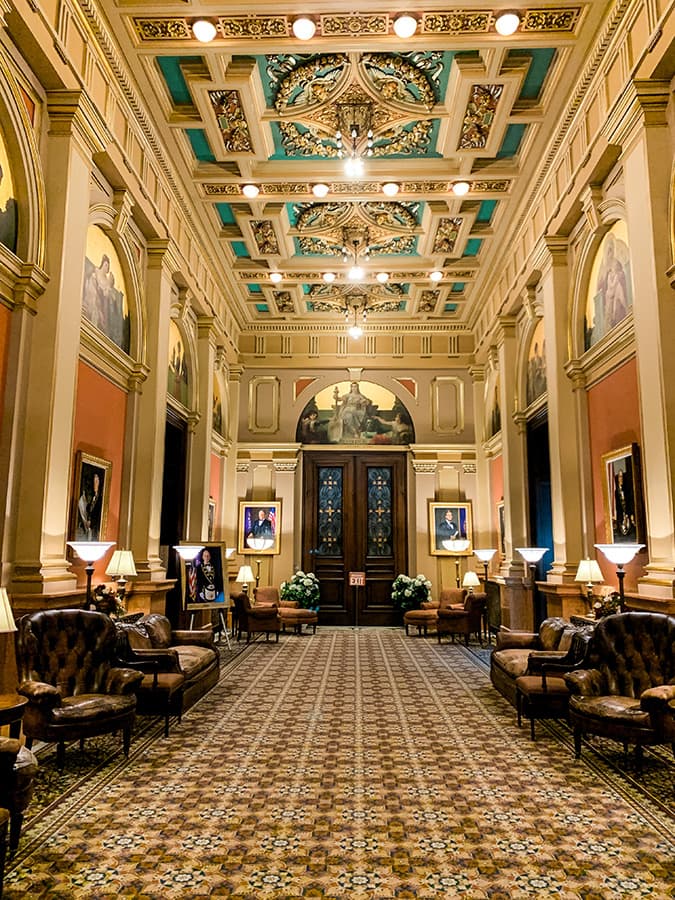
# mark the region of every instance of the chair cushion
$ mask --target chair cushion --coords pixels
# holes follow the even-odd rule
[[[53,710],[52,719],[55,724],[64,724],[73,725],[80,722],[89,722],[99,719],[104,720],[134,710],[136,703],[135,695],[79,694],[80,695],[63,698],[61,706]]]
[[[180,667],[187,681],[191,680],[213,665],[216,655],[214,650],[193,645],[180,645],[173,648],[177,653],[179,660]]]
[[[154,674],[145,674],[138,692],[146,696],[155,695],[158,693],[171,696],[184,685],[185,677],[183,673],[157,673],[156,680]]]
[[[588,697],[573,695],[570,700],[570,707],[581,714],[585,718],[604,719],[620,726],[625,725],[631,728],[650,728],[650,717],[649,713],[641,709],[639,699],[618,695],[609,695],[597,697]]]
[[[404,613],[403,619],[405,623],[412,624],[419,622],[435,622],[438,617],[438,610],[434,608],[432,609],[419,609],[409,610]]]
[[[310,624],[318,621],[318,613],[313,610],[302,608],[281,608],[279,611],[279,616],[282,622],[290,622],[298,624]]]

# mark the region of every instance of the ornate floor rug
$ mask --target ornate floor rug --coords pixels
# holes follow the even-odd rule
[[[115,736],[88,742],[84,752],[69,744],[64,773],[56,771],[53,747],[41,751],[39,790],[5,879],[5,900],[20,898],[287,898],[398,898],[560,898],[666,898],[675,896],[675,769],[665,753],[647,753],[645,778],[639,780],[616,752],[602,744],[584,747],[581,760],[574,761],[569,730],[562,724],[537,723],[537,741],[529,740],[529,727],[517,728],[514,711],[491,686],[483,655],[461,646],[405,636],[401,629],[322,629],[314,636],[282,636],[279,643],[258,642],[225,655],[222,681],[162,737],[161,722],[140,718],[128,762]]]

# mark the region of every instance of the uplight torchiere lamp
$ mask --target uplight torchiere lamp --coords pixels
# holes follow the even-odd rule
[[[179,545],[174,545],[174,548],[185,564],[186,576],[186,588],[188,591],[191,578],[191,574],[193,566],[193,562],[196,557],[204,548],[203,544],[181,544]]]
[[[537,617],[536,602],[537,587],[535,578],[536,566],[548,549],[540,547],[526,547],[524,548],[516,548],[517,552],[521,555],[526,565],[526,575],[529,568],[529,587],[531,587],[532,593],[533,619],[535,626]]]
[[[274,544],[274,538],[267,536],[256,536],[252,535],[246,538],[247,546],[255,552],[263,552],[270,549]],[[255,583],[256,589],[259,585],[260,577],[261,559],[255,559],[256,568],[255,579]]]
[[[488,569],[490,561],[496,552],[496,548],[487,548],[485,549],[475,549],[474,552],[475,556],[483,563],[484,569],[484,581],[487,585],[488,577]]]
[[[441,543],[444,549],[455,554],[461,554],[465,552],[470,545],[470,541],[466,539],[446,539],[441,541]],[[460,560],[458,555],[455,560],[456,574],[456,587],[460,588]]]
[[[587,590],[586,599],[590,609],[593,607],[593,585],[604,581],[602,573],[596,560],[587,558],[580,560],[575,577],[575,582],[581,583],[585,583]]]
[[[86,609],[90,607],[92,602],[91,583],[94,570],[94,563],[101,559],[110,548],[115,546],[115,542],[89,541],[68,541],[67,543],[74,551],[86,564],[85,570],[86,576]]]
[[[635,543],[616,543],[612,544],[595,544],[596,549],[600,550],[608,560],[610,562],[617,566],[617,573],[620,601],[620,611],[624,611],[625,603],[624,584],[625,572],[623,567],[633,559],[638,552],[644,548],[645,544]]]
[[[136,576],[137,572],[133,555],[131,550],[115,550],[105,571],[116,582],[117,588],[118,601],[122,604],[125,593],[127,581],[127,576]]]

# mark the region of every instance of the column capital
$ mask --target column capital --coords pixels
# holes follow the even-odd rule
[[[229,380],[235,383],[240,383],[244,371],[244,367],[240,365],[231,365],[229,371]]]
[[[156,239],[148,242],[147,247],[147,267],[153,269],[164,268],[162,267],[170,268],[169,264],[171,260],[171,241],[167,239]]]
[[[413,460],[412,464],[415,475],[432,475],[436,473],[438,464],[436,460],[430,461],[419,461]]]
[[[53,136],[73,136],[91,159],[95,153],[103,153],[112,142],[112,135],[102,116],[89,97],[87,93],[81,90],[59,90],[47,92],[47,105],[49,117],[49,134]]]
[[[587,376],[584,368],[578,359],[573,359],[566,362],[564,366],[565,373],[572,383],[574,392],[584,389],[587,383]]]
[[[216,334],[215,328],[216,326],[216,321],[213,316],[197,315],[197,336],[198,340],[209,340],[215,348]]]
[[[39,267],[31,263],[23,263],[20,268],[18,277],[15,279],[12,294],[12,304],[14,309],[23,308],[34,314],[38,311],[38,298],[44,293],[50,277]]]
[[[483,365],[478,365],[476,364],[469,367],[469,373],[472,380],[474,384],[479,383],[485,382],[486,378],[486,367]]]
[[[588,224],[589,229],[593,232],[597,231],[601,224],[600,208],[603,198],[602,186],[591,184],[581,193],[581,205]]]
[[[189,412],[187,416],[187,422],[188,430],[189,434],[194,435],[201,417],[198,412]]]
[[[507,338],[515,338],[516,335],[517,323],[516,317],[512,316],[500,316],[499,315],[495,332],[498,346],[501,346]]]
[[[132,371],[127,380],[127,385],[129,390],[134,393],[140,393],[143,384],[147,379],[150,370],[148,366],[142,363],[135,362],[132,368]]]
[[[134,201],[132,195],[127,190],[115,190],[113,193],[113,207],[116,215],[115,224],[115,230],[119,236],[123,236],[126,231],[134,205]]]
[[[635,79],[627,86],[619,103],[613,109],[604,126],[603,133],[609,143],[620,145],[624,148],[633,142],[641,130],[652,127],[668,127],[667,112],[670,95],[669,82],[649,79]]]
[[[518,434],[522,435],[526,433],[527,425],[527,417],[524,412],[517,411],[519,412],[514,412],[512,417],[517,429]]]
[[[568,241],[566,238],[553,236],[543,236],[538,242],[533,254],[533,266],[543,275],[554,266],[562,266],[567,265],[568,257]]]

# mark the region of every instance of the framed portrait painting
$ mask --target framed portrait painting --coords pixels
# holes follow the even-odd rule
[[[634,443],[602,456],[604,478],[603,483],[606,528],[608,543],[644,543],[644,508],[639,450],[638,444]]]
[[[500,500],[496,505],[499,539],[499,548],[502,558],[506,557],[505,538],[505,508],[504,501]]]
[[[430,502],[429,507],[429,521],[430,551],[432,555],[471,555],[473,551],[472,528],[472,516],[471,503],[445,502]]]
[[[225,606],[226,592],[226,579],[224,565],[225,556],[223,545],[219,543],[206,543],[192,560],[187,561],[180,559],[183,608],[187,610],[214,609]]]
[[[239,518],[238,545],[238,554],[251,553],[270,555],[280,553],[281,501],[240,501]]]
[[[110,478],[112,465],[110,461],[79,451],[76,456],[70,531],[70,540],[83,541],[105,541],[109,500]]]

